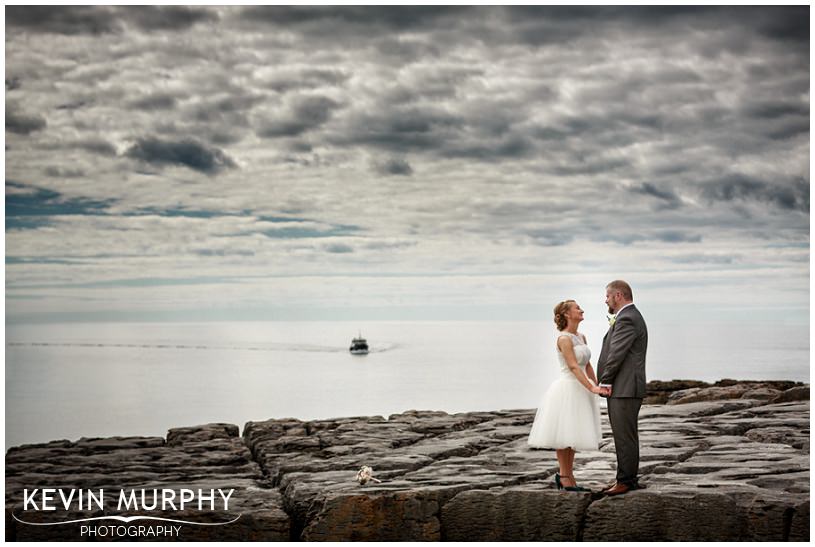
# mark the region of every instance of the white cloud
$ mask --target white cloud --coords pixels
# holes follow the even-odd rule
[[[453,8],[445,9],[333,8],[209,9],[171,12],[172,31],[145,27],[156,13],[139,9],[85,8],[52,19],[20,6],[7,21],[7,98],[13,127],[7,129],[7,305],[10,317],[34,313],[193,309],[210,295],[220,309],[381,308],[420,307],[433,317],[433,306],[543,306],[567,293],[589,294],[613,277],[628,276],[656,303],[678,297],[675,283],[693,286],[695,302],[738,306],[751,278],[765,287],[763,305],[799,307],[809,271],[809,148],[808,47],[791,8],[650,9],[628,8]],[[125,153],[138,143],[164,143],[174,154],[163,152],[133,159]],[[209,168],[218,157],[230,168]]]

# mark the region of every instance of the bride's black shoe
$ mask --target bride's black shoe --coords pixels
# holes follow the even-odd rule
[[[570,492],[591,492],[591,490],[587,488],[581,487],[576,485],[574,486],[569,486],[563,487],[560,478],[566,478],[574,480],[573,476],[561,476],[556,472],[555,479],[556,484],[559,490],[563,489]]]

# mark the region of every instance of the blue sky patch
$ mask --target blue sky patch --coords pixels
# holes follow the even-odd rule
[[[270,238],[294,239],[303,238],[322,238],[352,235],[361,230],[361,227],[350,225],[333,225],[332,227],[325,229],[297,227],[290,227],[261,231],[262,234]]]
[[[236,282],[237,280],[233,278],[217,276],[205,276],[201,277],[175,278],[160,278],[156,277],[136,278],[116,279],[101,281],[81,283],[68,283],[46,284],[29,285],[19,284],[15,286],[7,286],[7,288],[20,289],[85,288],[85,289],[108,288],[137,288],[144,287],[177,286],[216,284],[224,284]]]
[[[306,222],[309,220],[304,218],[290,217],[266,216],[259,216],[258,219],[260,221],[274,223],[299,222]]]
[[[105,215],[107,210],[115,201],[114,199],[100,200],[81,198],[66,198],[63,194],[45,189],[6,180],[6,187],[29,190],[25,193],[6,193],[5,200],[6,229],[30,229],[50,224],[46,217],[65,215]]]
[[[20,264],[56,264],[65,265],[76,264],[79,262],[69,260],[38,257],[5,256],[5,262],[7,265]]]
[[[150,207],[152,208],[141,208],[133,212],[125,213],[124,216],[147,216],[152,215],[166,217],[176,217],[199,218],[207,219],[224,216],[239,216],[239,215],[216,211],[177,209],[161,209]]]

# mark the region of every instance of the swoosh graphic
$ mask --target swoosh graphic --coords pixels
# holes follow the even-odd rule
[[[28,522],[20,519],[12,513],[13,518],[19,522],[25,524],[37,526],[48,526],[84,522],[102,520],[115,520],[127,523],[139,520],[155,520],[202,526],[218,526],[227,525],[236,522],[242,515],[241,513],[234,519],[230,521],[221,523],[205,523],[150,516],[131,516],[127,517],[119,516],[105,516],[50,523],[40,523]]]

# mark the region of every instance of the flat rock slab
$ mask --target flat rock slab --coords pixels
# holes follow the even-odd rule
[[[591,504],[587,510],[583,534],[584,541],[644,541],[804,541],[809,539],[808,528],[791,533],[791,524],[796,515],[799,521],[809,521],[808,497],[775,495],[771,492],[713,492],[685,490],[673,491],[650,487],[621,496],[602,499]]]
[[[319,431],[322,448],[309,450],[306,460],[297,464],[323,471],[305,473],[275,459],[287,457],[270,431],[280,429],[276,421],[256,422],[246,438],[261,462],[276,462],[267,472],[278,481],[299,538],[311,540],[436,540],[471,540],[586,539],[594,537],[588,527],[588,517],[622,529],[616,532],[602,531],[607,537],[647,538],[656,524],[644,512],[643,522],[621,519],[606,522],[610,514],[597,496],[555,491],[552,480],[557,464],[554,450],[533,450],[525,443],[535,409],[449,415],[439,412],[412,412],[388,417],[394,442],[383,452],[387,437],[381,417],[358,418],[359,436],[353,433],[350,422],[340,425],[307,422],[300,429]],[[808,478],[808,402],[773,404],[764,396],[643,407],[640,423],[642,481],[648,488],[622,497],[647,493],[644,509],[665,496],[666,505],[661,515],[694,515],[692,506],[700,500],[734,508],[738,521],[753,523],[738,533],[663,528],[665,539],[729,538],[786,539],[808,519]],[[577,453],[575,475],[580,484],[598,491],[613,481],[616,465],[613,441],[604,411],[604,438],[598,451]],[[383,482],[358,485],[353,478],[361,465],[369,465]],[[746,510],[738,495],[765,500],[768,508],[759,516]],[[543,514],[559,515],[550,524]],[[740,392],[758,394],[760,386]],[[341,447],[353,447],[353,458]]]
[[[485,490],[472,490],[460,493],[444,506],[441,517],[443,537],[447,540],[460,541],[576,541],[580,539],[583,517],[592,500],[589,494],[563,494],[541,486],[527,485],[522,486]]]
[[[9,539],[79,539],[75,530],[66,527],[37,527],[18,523],[11,515],[20,515],[22,490],[57,485],[62,488],[235,488],[229,514],[182,512],[191,520],[204,517],[214,522],[241,515],[235,523],[221,527],[185,527],[180,539],[194,540],[419,541],[454,540],[528,541],[532,540],[585,541],[682,541],[809,540],[809,387],[781,382],[740,386],[728,380],[712,386],[682,380],[671,393],[671,384],[660,385],[660,396],[672,404],[645,405],[640,413],[641,482],[646,488],[613,498],[603,498],[598,492],[614,481],[616,462],[613,438],[603,409],[603,438],[597,450],[578,452],[575,461],[575,479],[593,493],[558,492],[552,481],[558,467],[555,450],[530,449],[526,441],[536,409],[521,409],[453,414],[415,410],[389,416],[365,416],[309,421],[286,418],[246,423],[241,437],[237,425],[223,424],[178,428],[161,437],[124,437],[62,441],[12,448],[6,455],[6,532]],[[371,466],[375,480],[361,485],[355,477],[362,466]],[[76,512],[79,518],[97,515]]]

